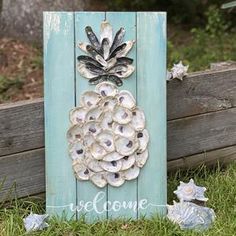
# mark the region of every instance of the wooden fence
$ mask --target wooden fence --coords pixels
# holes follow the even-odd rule
[[[218,71],[210,71],[190,74],[183,82],[177,81],[172,81],[168,83],[167,88],[168,100],[167,104],[168,112],[168,171],[183,168],[193,167],[203,163],[209,164],[216,163],[217,160],[224,163],[236,160],[236,68]],[[14,187],[14,193],[19,197],[41,193],[45,191],[44,147],[44,122],[43,99],[34,100],[8,104],[0,105],[0,183],[4,180],[3,186],[0,190],[0,200],[8,193],[10,188]]]

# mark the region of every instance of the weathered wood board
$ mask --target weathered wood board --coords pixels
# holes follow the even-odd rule
[[[185,138],[179,142],[179,136],[175,135],[176,131],[179,135],[178,122],[173,123],[168,126],[168,134],[173,137],[169,139],[168,150],[169,154],[174,148],[180,157],[175,156],[172,151],[172,160],[168,157],[168,170],[173,171],[179,168],[189,168],[197,166],[203,163],[210,165],[215,164],[218,160],[221,163],[227,163],[236,160],[236,143],[231,147],[232,143],[230,139],[224,139],[223,148],[220,142],[214,144],[215,149],[211,149],[212,147],[209,137],[212,137],[212,129],[214,129],[218,136],[221,132],[218,128],[218,124],[202,126],[202,116],[197,113],[211,114],[211,118],[205,121],[206,124],[211,124],[212,120],[216,120],[218,116],[218,111],[224,112],[221,116],[223,120],[228,120],[224,123],[227,127],[234,123],[235,119],[232,112],[228,111],[231,107],[218,106],[212,106],[208,113],[204,110],[200,109],[193,111],[192,107],[196,103],[194,86],[207,87],[211,94],[212,98],[220,96],[222,101],[228,100],[229,94],[223,91],[230,91],[230,101],[236,101],[236,69],[229,69],[215,72],[209,71],[190,74],[183,82],[172,81],[167,84],[168,105],[169,119],[181,122],[185,120],[186,116],[191,116],[190,123],[181,127],[183,137],[189,137],[189,126],[191,122],[195,123],[193,133],[198,133],[203,143],[209,143],[205,150],[197,148],[195,142],[199,142],[199,139],[192,142]],[[39,148],[44,146],[44,119],[43,102],[42,98],[30,101],[26,101],[0,105],[0,132],[1,136],[0,161],[0,182],[5,179],[5,182],[0,193],[0,199],[6,199],[8,191],[15,186],[12,196],[22,197],[37,194],[45,191],[45,182],[44,177],[45,173],[44,158],[44,148]],[[201,100],[201,108],[209,107],[208,99],[204,99],[204,93]],[[9,146],[8,140],[15,136],[15,142],[13,146]],[[184,155],[186,152],[185,146],[192,150],[190,155]],[[228,133],[232,136],[236,136],[236,133]],[[198,98],[201,97],[200,89],[198,93]],[[235,108],[235,102],[231,105]],[[17,162],[17,168],[13,167]],[[183,92],[186,96],[181,96]],[[27,173],[27,176],[21,173]],[[189,98],[185,99],[188,94]],[[229,115],[229,118],[224,118]],[[15,122],[13,126],[13,119]]]
[[[166,206],[166,82],[166,14],[161,12],[144,12],[140,13],[116,12],[77,12],[73,13],[61,12],[45,12],[44,17],[44,32],[45,108],[45,136],[46,158],[46,187],[47,213],[60,215],[64,213],[69,217],[73,216],[78,218],[85,215],[86,220],[91,221],[107,218],[123,217],[136,219],[142,216],[150,216],[154,214],[165,214]],[[125,40],[135,40],[136,44],[129,55],[134,61],[136,72],[129,78],[125,80],[122,89],[127,89],[136,97],[138,106],[146,113],[146,124],[150,138],[148,163],[142,168],[140,176],[136,180],[128,181],[122,186],[118,188],[109,186],[99,189],[90,182],[77,181],[74,177],[67,148],[66,132],[69,127],[69,110],[79,105],[80,96],[84,91],[94,89],[76,70],[76,58],[83,52],[75,46],[80,42],[87,41],[84,29],[88,24],[97,32],[99,32],[100,24],[105,19],[110,22],[116,32],[121,27],[126,28]],[[155,178],[156,185],[152,185]],[[98,201],[98,196],[103,196]]]

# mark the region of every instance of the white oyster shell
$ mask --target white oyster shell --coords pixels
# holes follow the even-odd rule
[[[144,152],[140,153],[141,152],[137,152],[135,153],[135,157],[136,165],[141,168],[142,168],[146,162],[148,158],[148,151],[147,148]]]
[[[101,82],[103,83],[99,83],[95,88],[95,91],[101,95],[103,97],[111,96],[115,96],[118,92],[118,91],[116,87],[113,83],[107,82]]]
[[[83,107],[78,107],[76,108],[71,110],[70,115],[70,120],[72,124],[80,124],[84,123],[87,112],[87,109]]]
[[[82,140],[83,136],[83,132],[82,128],[78,125],[74,125],[68,130],[67,134],[67,138],[70,143],[77,142],[75,141],[80,142]]]
[[[121,174],[122,173],[111,173],[107,172],[106,178],[108,183],[111,185],[115,187],[118,187],[122,185],[123,183],[124,185],[125,180]]]
[[[129,91],[123,90],[122,91],[121,90],[117,96],[118,102],[119,105],[129,109],[131,109],[135,108],[136,104],[136,102],[133,96]]]
[[[83,107],[91,108],[96,106],[99,103],[100,99],[100,95],[97,93],[93,91],[88,91],[82,94],[84,95],[81,96],[81,100],[80,102]]]
[[[132,112],[128,109],[120,106],[116,106],[114,109],[113,116],[113,120],[118,123],[122,124],[126,124],[130,122],[132,119]]]
[[[93,183],[97,186],[101,188],[105,187],[107,185],[107,181],[105,177],[104,179],[104,173],[100,172],[99,173],[95,173],[91,174],[90,178]]]
[[[95,87],[95,91],[86,91],[81,96],[79,107],[73,109],[70,113],[71,126],[67,133],[67,137],[69,144],[69,154],[73,162],[72,166],[76,177],[80,180],[89,180],[98,187],[103,188],[108,184],[117,187],[121,186],[126,181],[132,180],[138,177],[140,170],[144,165],[148,158],[148,147],[149,137],[148,132],[145,128],[145,117],[143,111],[136,106],[136,102],[132,94],[125,90],[119,92],[117,88],[113,83],[107,82],[102,82]]]
[[[139,143],[134,139],[133,138],[119,137],[115,142],[115,144],[117,152],[121,154],[121,155],[128,156],[135,152],[138,148],[139,147]]]
[[[105,149],[100,145],[97,143],[93,143],[91,146],[90,151],[93,157],[97,160],[101,160],[107,153]]]
[[[114,134],[125,137],[129,138],[134,137],[135,137],[136,132],[135,131],[131,125],[127,124],[125,124],[113,123],[113,128]]]
[[[122,161],[120,160],[114,161],[114,160],[110,162],[103,161],[101,162],[101,166],[103,169],[104,170],[108,172],[119,172],[121,170],[122,166]]]

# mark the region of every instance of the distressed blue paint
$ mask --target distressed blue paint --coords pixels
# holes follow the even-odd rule
[[[44,78],[45,88],[44,92],[45,96],[45,136],[46,158],[46,197],[47,211],[50,215],[55,214],[61,216],[64,210],[69,219],[74,213],[69,210],[69,204],[71,203],[75,204],[76,200],[76,184],[71,165],[71,161],[68,155],[68,145],[66,139],[66,133],[69,126],[69,121],[68,117],[69,111],[74,105],[74,32],[73,13],[57,12],[44,12]]]
[[[106,12],[106,20],[109,21],[113,28],[113,35],[122,27],[124,27],[126,32],[125,31],[125,36],[124,41],[135,40],[136,42],[136,14],[133,12]],[[137,200],[137,180],[133,180],[131,181],[126,181],[125,184],[118,188],[110,186],[108,186],[108,200],[112,202],[117,201],[121,202],[126,201],[133,201],[133,202]],[[136,69],[135,72],[129,77],[123,80],[123,86],[118,89],[122,90],[124,89],[131,92],[136,99]],[[131,209],[122,209],[118,212],[114,211],[108,211],[108,218],[123,217],[137,219],[137,213]],[[133,64],[136,68],[136,43],[132,49],[127,56],[133,58],[134,60]]]
[[[85,31],[86,26],[90,25],[98,37],[100,33],[100,26],[101,22],[105,19],[105,13],[101,12],[76,12],[75,15],[75,34],[76,46],[80,42],[88,42],[88,40]],[[93,200],[98,191],[102,191],[105,197],[102,201],[99,202],[98,207],[98,211],[103,211],[104,203],[107,199],[107,187],[101,189],[97,187],[89,181],[77,181],[77,204],[79,205],[80,200],[85,202]],[[94,90],[94,86],[89,85],[88,80],[80,75],[78,71],[76,71],[76,101],[77,107],[79,104],[80,97],[83,92],[89,90]],[[78,213],[78,217],[84,214],[88,222],[92,222],[98,218],[102,219],[107,217],[107,213],[105,210],[102,214],[98,214],[94,211],[87,212],[82,211]],[[76,57],[80,55],[86,54],[77,47],[76,50]]]
[[[137,12],[137,39],[138,43],[137,52],[137,73],[138,85],[137,89],[138,105],[144,110],[146,118],[146,126],[149,132],[150,137],[149,148],[149,158],[146,164],[140,173],[138,180],[138,199],[147,199],[149,203],[163,206],[154,206],[150,205],[147,209],[139,210],[139,216],[144,215],[149,216],[154,213],[159,213],[164,214],[166,209],[166,171],[166,13],[148,12]]]
[[[66,13],[53,12],[44,14],[44,42],[45,84],[45,124],[46,166],[47,206],[59,206],[59,208],[46,207],[48,213],[61,215],[64,209],[68,218],[74,215],[68,207],[60,208],[60,206],[67,206],[71,203],[79,205],[83,202],[91,201],[99,191],[103,191],[105,198],[98,205],[98,210],[102,211],[106,200],[124,202],[135,201],[147,198],[149,208],[135,212],[129,209],[116,212],[111,211],[98,214],[94,211],[81,211],[76,214],[78,218],[84,214],[88,222],[94,221],[98,218],[102,219],[107,218],[123,217],[135,219],[143,215],[149,216],[155,213],[165,213],[166,197],[166,83],[165,79],[166,69],[166,13],[147,12],[134,13],[108,12],[86,12]],[[66,132],[69,127],[69,110],[79,103],[80,95],[87,90],[93,90],[94,86],[89,85],[87,79],[81,77],[75,69],[76,63],[75,58],[80,55],[85,53],[74,46],[80,42],[88,41],[84,29],[87,25],[91,25],[97,35],[100,31],[100,23],[106,18],[112,25],[115,33],[120,27],[124,27],[126,31],[125,40],[136,40],[136,44],[128,56],[133,58],[136,71],[131,77],[123,80],[124,85],[121,89],[127,89],[136,97],[138,106],[145,111],[147,127],[150,135],[149,152],[149,159],[141,171],[137,180],[127,181],[123,186],[116,188],[110,186],[100,189],[88,181],[76,181],[72,169],[72,163],[68,155],[68,144],[66,138]],[[159,207],[152,205],[164,205]]]

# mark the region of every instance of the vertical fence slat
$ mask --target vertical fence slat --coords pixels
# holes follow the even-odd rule
[[[80,206],[80,203],[85,202],[92,201],[98,192],[102,195],[99,196],[104,198],[97,203],[97,207],[98,213],[94,209],[90,211],[86,212],[83,210],[78,212],[77,216],[79,217],[85,214],[86,220],[92,222],[98,218],[103,219],[101,218],[106,218],[107,214],[104,208],[104,204],[107,199],[107,187],[101,189],[97,187],[89,181],[77,181],[77,205]],[[101,22],[105,19],[105,12],[75,12],[75,34],[76,46],[80,42],[88,42],[88,40],[85,31],[85,26],[91,26],[94,32],[99,36],[100,32],[100,26]],[[78,107],[80,97],[83,92],[89,90],[93,90],[94,86],[89,85],[88,80],[80,75],[78,71],[76,71],[76,104]],[[76,51],[76,57],[80,55],[84,55],[86,53],[82,52],[77,46]]]
[[[116,32],[122,27],[126,30],[125,35],[124,41],[132,40],[136,40],[136,14],[133,12],[106,12],[106,20],[109,21],[113,28],[113,38]],[[125,184],[118,188],[113,187],[108,185],[108,200],[112,202],[119,201],[121,204],[123,201],[127,202],[131,201],[133,202],[137,200],[137,180],[130,181],[126,181]],[[135,66],[135,72],[129,77],[123,80],[123,86],[119,88],[120,91],[124,89],[130,91],[136,99],[136,43],[127,56],[134,59],[133,65]],[[136,210],[130,209],[121,209],[120,211],[108,210],[108,217],[113,218],[121,216],[129,218],[137,218],[137,214]]]
[[[156,212],[161,213],[165,213],[166,195],[166,13],[146,12],[139,12],[137,15],[137,39],[138,43],[137,52],[137,77],[138,84],[137,91],[138,105],[144,110],[146,118],[146,126],[149,132],[150,137],[149,146],[149,158],[143,169],[141,170],[138,182],[138,200],[147,199],[148,205],[143,209],[139,209],[139,216],[144,215],[148,216]],[[158,205],[165,205],[163,206],[156,206]]]
[[[75,214],[69,210],[69,204],[76,204],[76,184],[71,165],[71,161],[68,154],[68,145],[66,141],[66,133],[69,126],[69,119],[68,115],[70,110],[74,105],[74,26],[73,13],[59,12],[44,12],[44,64],[45,98],[45,135],[46,157],[46,195],[47,213],[62,216],[64,210],[68,219]]]

